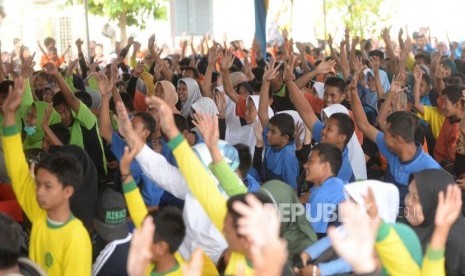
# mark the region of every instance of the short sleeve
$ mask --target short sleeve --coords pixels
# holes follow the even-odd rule
[[[313,127],[311,131],[312,131],[313,138],[314,138],[319,144],[321,140],[321,136],[322,130],[323,130],[325,126],[321,121],[317,120]]]
[[[390,162],[395,156],[388,148],[386,143],[384,139],[384,133],[380,131],[378,131],[378,133],[376,137],[376,143],[381,154],[385,157],[388,162]]]
[[[126,144],[125,140],[118,135],[118,133],[114,132],[112,134],[111,140],[111,144],[110,149],[111,151],[117,159],[118,160],[120,160],[123,154],[124,148],[126,145]]]
[[[93,128],[97,123],[97,119],[96,117],[86,105],[82,102],[80,102],[79,110],[76,114],[73,110],[72,114],[75,120],[78,120],[83,127],[89,130]]]

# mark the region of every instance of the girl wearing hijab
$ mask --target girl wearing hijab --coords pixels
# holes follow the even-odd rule
[[[355,131],[347,145],[349,160],[356,180],[367,180],[367,173],[365,157],[364,153],[355,133]],[[332,104],[322,110],[322,117],[323,123],[334,114],[337,113],[342,113],[350,115],[347,108],[340,104]]]
[[[179,101],[176,106],[183,116],[187,118],[190,114],[192,104],[202,97],[198,83],[194,79],[190,78],[183,78],[178,81],[177,92]]]
[[[176,89],[172,83],[168,81],[163,80],[161,81],[156,82],[154,90],[150,91],[147,96],[156,96],[163,99],[171,108],[174,114],[180,114],[179,110],[176,107],[176,106],[178,102],[178,95],[176,91]]]
[[[24,123],[24,131],[26,135],[23,143],[24,149],[31,149],[36,148],[40,149],[42,146],[42,141],[45,135],[43,130],[41,126],[43,121],[46,110],[49,105],[47,102],[35,101],[29,108],[27,112],[23,117]],[[57,123],[61,121],[60,115],[53,109],[49,121],[49,125]]]
[[[424,251],[426,251],[428,243],[430,242],[435,226],[435,217],[438,204],[438,195],[440,191],[445,193],[447,186],[455,183],[454,177],[443,170],[431,169],[412,174],[409,186],[409,191],[405,198],[406,210],[405,218],[417,234],[421,242]],[[465,275],[465,240],[464,236],[465,230],[464,216],[460,215],[454,224],[453,224],[447,239],[445,250],[445,263],[447,275]]]

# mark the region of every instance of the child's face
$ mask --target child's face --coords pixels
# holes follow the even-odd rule
[[[47,211],[52,211],[59,208],[65,204],[69,204],[68,201],[73,193],[74,189],[70,186],[63,186],[63,184],[59,182],[56,176],[45,169],[41,168],[37,171],[36,180],[36,197],[39,207]]]
[[[425,95],[431,90],[430,85],[427,81],[423,80],[422,79],[420,86],[420,96],[424,96]]]
[[[160,98],[163,99],[165,98],[164,89],[162,84],[160,83],[158,83],[155,87],[155,96]]]
[[[247,124],[253,124],[255,121],[258,115],[258,112],[256,107],[252,99],[249,98],[247,101],[246,109],[245,114],[245,119]]]
[[[275,147],[281,147],[285,145],[288,141],[276,125],[269,124],[267,133],[266,134],[267,142],[270,146]]]
[[[52,102],[53,96],[56,93],[51,89],[46,89],[43,94],[43,101],[48,102],[46,103],[50,103]]]
[[[409,185],[408,188],[408,192],[406,196],[405,197],[405,217],[410,224],[410,225],[415,226],[419,226],[424,220],[421,203],[420,201],[416,183],[414,179]]]
[[[459,114],[461,110],[460,106],[460,102],[458,102],[454,104],[447,96],[448,95],[442,95],[443,104],[441,110],[444,116],[448,118],[451,117],[457,116],[458,112]]]
[[[370,75],[367,80],[367,84],[368,88],[372,91],[376,91],[376,88],[374,76]]]
[[[37,77],[36,77],[35,81],[35,85],[36,89],[42,90],[40,89],[46,89],[44,88],[48,85],[48,81],[44,78],[39,76]]]
[[[326,86],[323,98],[325,105],[325,106],[329,106],[329,105],[341,103],[344,99],[345,98],[345,94],[344,91],[339,91],[341,90],[337,87],[331,86]]]
[[[35,105],[31,105],[33,106],[30,106],[26,114],[25,119],[25,124],[28,126],[36,126],[37,122],[37,109]]]
[[[340,144],[344,142],[345,138],[345,136],[340,134],[339,131],[338,124],[337,120],[330,118],[326,120],[325,125],[325,126],[322,131],[321,136],[321,143],[327,143],[332,144],[339,147]]]
[[[303,165],[306,173],[305,176],[305,181],[315,183],[320,183],[321,175],[322,177],[323,167],[324,163],[321,162],[319,156],[319,151],[316,150],[311,152],[308,158],[308,161]]]

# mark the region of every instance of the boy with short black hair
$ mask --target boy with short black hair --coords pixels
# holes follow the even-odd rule
[[[69,201],[75,190],[82,184],[82,168],[78,161],[72,156],[63,154],[52,154],[41,161],[37,166],[37,173],[34,179],[31,174],[24,154],[17,154],[23,151],[21,136],[16,127],[15,114],[24,92],[24,85],[21,79],[16,79],[14,85],[3,104],[3,145],[6,167],[19,203],[33,225],[31,235],[29,255],[31,259],[37,263],[50,275],[89,275],[91,271],[92,248],[89,236],[81,221],[74,217],[70,209]]]
[[[151,249],[152,253],[151,264],[145,274],[148,275],[152,274],[157,275],[182,275],[182,267],[183,260],[180,254],[176,252],[181,244],[185,236],[186,230],[181,211],[175,207],[166,207],[154,213],[150,214],[153,218],[156,229],[154,233],[153,242]],[[134,158],[136,153],[134,149],[130,150],[126,147],[120,162],[121,179],[123,183],[123,191],[130,215],[137,228],[141,227],[143,221],[148,213],[141,195],[133,178],[130,169],[130,165]]]
[[[310,210],[309,214],[313,228],[320,238],[325,235],[330,218],[337,207],[336,206],[344,200],[344,195],[343,190],[344,182],[336,176],[342,164],[342,156],[341,152],[336,146],[326,143],[322,143],[313,147],[307,162],[303,165],[306,172],[305,180],[315,185],[310,189],[311,193],[308,202],[310,206]],[[332,212],[327,212],[329,206]],[[325,212],[323,217],[320,212]]]

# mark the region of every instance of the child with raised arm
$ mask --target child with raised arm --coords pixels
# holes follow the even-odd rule
[[[36,176],[31,175],[23,150],[21,136],[17,129],[15,119],[15,113],[20,103],[24,90],[23,79],[15,79],[14,89],[11,85],[10,92],[3,105],[3,137],[2,141],[6,165],[18,202],[32,223],[32,228],[29,252],[29,257],[38,264],[50,275],[91,275],[92,249],[88,233],[80,220],[74,217],[70,209],[69,201],[74,192],[82,183],[82,168],[79,162],[72,156],[63,154],[50,155],[39,163]]]

